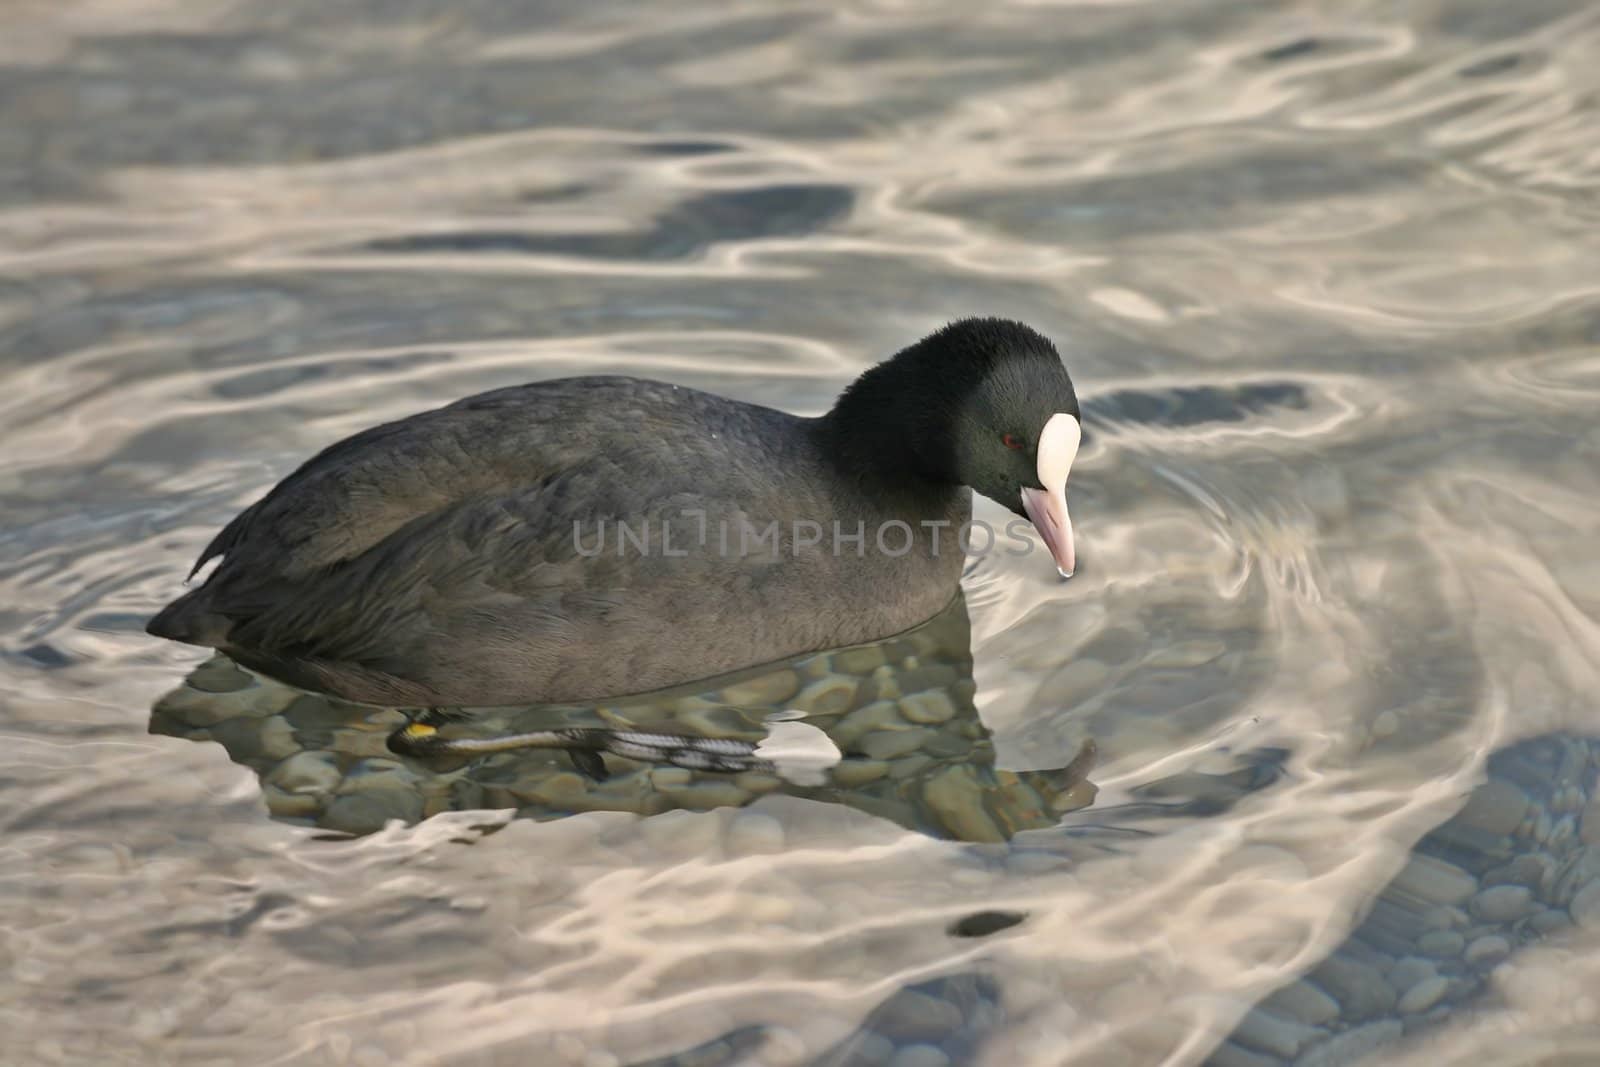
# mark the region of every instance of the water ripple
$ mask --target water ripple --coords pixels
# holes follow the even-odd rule
[[[0,1016],[21,1059],[584,1063],[1311,1063],[1377,1051],[1385,1062],[1493,1062],[1591,1054],[1596,886],[1593,697],[1600,679],[1600,573],[1592,559],[1600,467],[1595,10],[1580,1],[1341,6],[1073,0],[1007,4],[681,4],[643,21],[619,6],[416,0],[396,4],[162,2],[19,6],[0,54],[0,725],[11,996]],[[848,749],[869,736],[845,717],[911,695],[949,724],[825,787],[622,764],[609,787],[586,780],[564,754],[446,768],[396,760],[382,744],[398,712],[345,707],[264,685],[227,690],[228,670],[138,632],[216,526],[316,449],[356,429],[486,388],[583,371],[647,374],[814,413],[861,368],[938,323],[968,313],[1010,314],[1058,338],[1083,395],[1087,434],[1071,491],[1083,566],[1071,583],[1004,557],[971,560],[964,584],[971,625],[953,655],[904,636],[764,693]],[[750,700],[672,698],[676,725],[757,738]],[[594,730],[635,727],[645,711],[562,709]],[[1055,777],[1088,749],[1093,779]]]

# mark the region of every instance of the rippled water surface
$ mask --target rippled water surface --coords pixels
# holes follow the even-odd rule
[[[961,1064],[1591,1063],[1600,1053],[1600,686],[1600,14],[1590,2],[702,4],[102,0],[11,5],[0,40],[0,880],[0,1019],[12,1063]],[[756,745],[789,729],[855,753],[848,775],[800,781],[768,761],[718,773],[606,755],[603,782],[554,750],[447,763],[395,759],[383,743],[400,716],[300,695],[141,632],[215,528],[314,450],[354,430],[489,387],[583,371],[641,373],[812,414],[860,369],[951,317],[1016,316],[1056,338],[1083,395],[1088,436],[1073,478],[1082,572],[1063,585],[1030,557],[973,560],[953,614],[902,638],[628,706],[528,712],[585,728],[672,729]]]

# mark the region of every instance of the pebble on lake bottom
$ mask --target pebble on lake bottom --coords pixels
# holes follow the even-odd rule
[[[1424,933],[1417,939],[1417,947],[1430,956],[1441,957],[1452,957],[1460,954],[1465,946],[1465,939],[1460,932],[1452,930],[1432,930]]]
[[[1483,890],[1473,897],[1469,909],[1474,916],[1486,922],[1505,923],[1514,921],[1529,913],[1533,906],[1533,891],[1523,885],[1500,885]]]
[[[1436,975],[1417,983],[1402,995],[1397,1005],[1397,1010],[1404,1015],[1420,1014],[1435,1006],[1444,996],[1450,985],[1450,980],[1443,976]]]
[[[330,752],[302,751],[289,757],[266,775],[265,782],[289,793],[332,793],[343,777],[336,757]]]
[[[1585,884],[1574,896],[1568,908],[1572,921],[1586,930],[1600,929],[1600,879]]]
[[[1506,958],[1511,952],[1511,944],[1507,938],[1499,935],[1486,935],[1473,940],[1465,949],[1464,958],[1468,963],[1480,966],[1490,965]]]
[[[1309,1026],[1319,1026],[1339,1017],[1340,1007],[1338,1002],[1307,979],[1301,979],[1275,992],[1264,1001],[1262,1006],[1275,1014],[1296,1020]]]

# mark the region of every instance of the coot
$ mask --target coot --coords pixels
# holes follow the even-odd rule
[[[1030,518],[1063,576],[1076,565],[1064,487],[1080,438],[1079,408],[1071,381],[1050,341],[1018,322],[980,317],[954,322],[863,373],[821,417],[807,418],[662,382],[625,377],[577,377],[499,389],[358,433],[321,451],[230,522],[207,546],[193,570],[220,556],[210,578],[157,613],[146,628],[154,635],[221,650],[238,662],[291,684],[364,703],[409,707],[581,702],[657,689],[789,656],[882,638],[932,617],[955,595],[967,547],[1021,553],[1034,543],[1013,529],[959,533],[970,518],[970,488]]]

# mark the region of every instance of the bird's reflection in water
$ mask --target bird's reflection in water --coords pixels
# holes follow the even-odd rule
[[[257,771],[268,808],[277,818],[355,834],[376,831],[392,818],[410,823],[449,810],[515,808],[520,816],[547,819],[584,811],[666,812],[743,806],[774,792],[847,805],[929,834],[971,841],[1006,841],[1016,832],[1054,825],[1064,813],[1090,805],[1096,790],[1086,777],[1095,752],[1090,740],[1068,766],[1054,771],[1007,771],[996,766],[992,741],[975,708],[968,616],[959,596],[943,613],[916,629],[874,644],[815,654],[678,689],[589,706],[476,709],[409,715],[302,692],[250,674],[220,655],[203,664],[152,709],[150,732],[221,743],[235,761]]]

